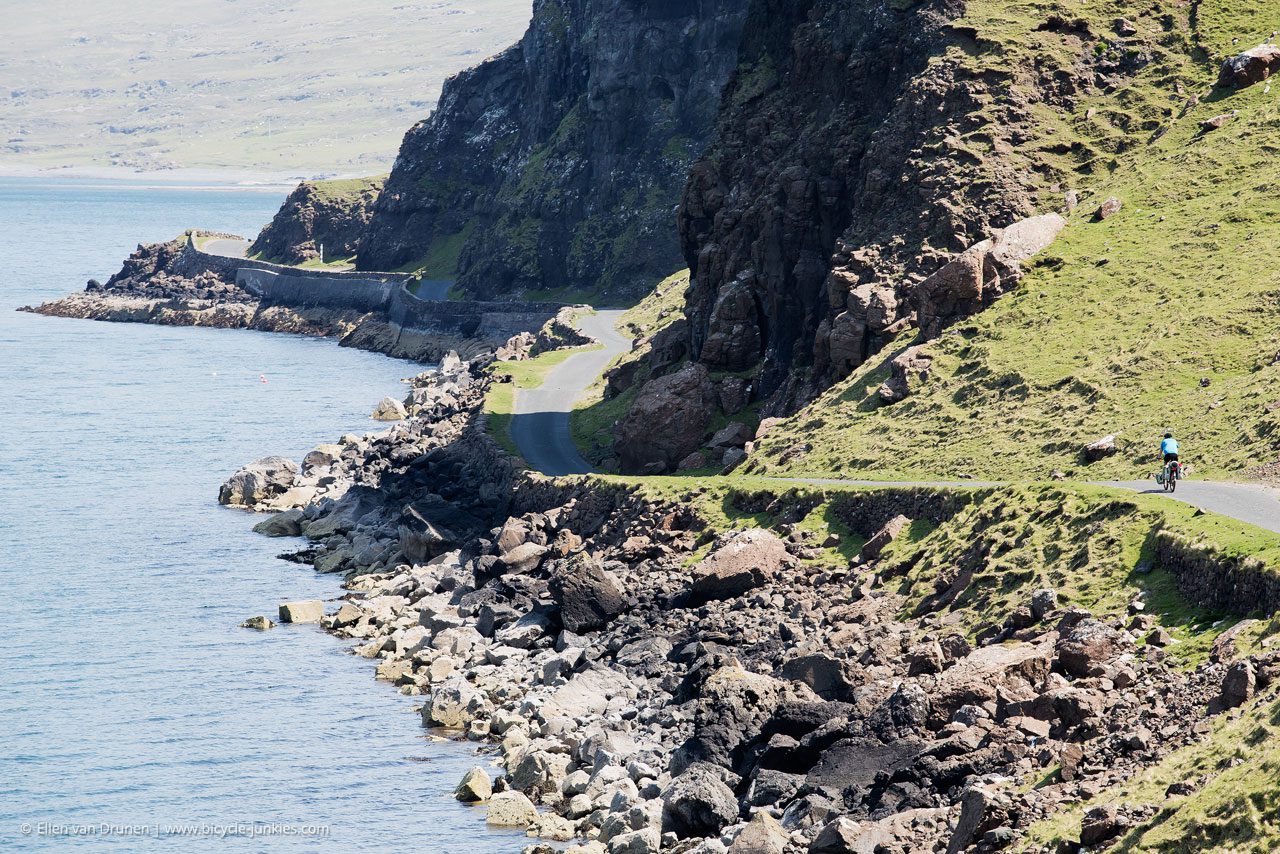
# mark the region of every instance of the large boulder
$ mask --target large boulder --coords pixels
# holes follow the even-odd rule
[[[556,562],[551,574],[549,588],[552,599],[559,607],[561,623],[570,632],[581,633],[602,628],[623,610],[625,603],[616,578],[601,567],[597,561],[585,554],[577,554]]]
[[[1127,636],[1103,622],[1087,617],[1072,628],[1058,640],[1056,647],[1057,662],[1062,671],[1068,675],[1077,677],[1100,676],[1105,673],[1107,663],[1120,654],[1121,650],[1131,642]]]
[[[738,803],[733,791],[723,780],[715,768],[703,763],[695,763],[673,779],[663,796],[662,820],[663,830],[675,833],[680,838],[703,837],[718,834],[722,828],[735,822],[739,816]]]
[[[717,406],[716,391],[705,366],[693,362],[672,374],[649,381],[643,386],[617,430],[615,448],[625,473],[671,469],[700,446]]]
[[[278,610],[280,620],[284,623],[319,623],[324,614],[324,603],[320,600],[305,600],[280,603]]]
[[[690,591],[695,598],[705,600],[733,598],[770,581],[777,573],[792,561],[781,539],[766,529],[752,528],[732,535],[693,569]]]
[[[486,821],[488,825],[498,827],[528,828],[538,817],[536,808],[524,793],[514,791],[506,791],[493,795],[489,800]]]
[[[448,679],[433,690],[431,701],[423,707],[421,713],[424,725],[455,729],[464,729],[474,720],[486,717],[493,710],[485,694],[460,675]]]
[[[909,347],[889,362],[890,376],[878,389],[877,394],[883,403],[890,404],[898,402],[908,397],[915,389],[928,380],[932,366],[933,358],[926,350],[927,345],[921,344]]]
[[[788,831],[775,819],[764,811],[759,811],[735,838],[728,850],[728,854],[783,854],[790,837]]]
[[[455,790],[455,796],[457,800],[468,803],[482,802],[488,800],[492,794],[492,783],[485,769],[477,766],[467,772]]]
[[[218,500],[221,505],[250,508],[279,496],[294,486],[299,470],[297,463],[281,456],[270,456],[255,461],[235,472],[220,488]]]
[[[1221,87],[1243,88],[1265,80],[1280,68],[1280,46],[1263,44],[1226,59],[1221,66],[1217,84]]]
[[[404,404],[400,401],[390,397],[384,397],[375,409],[371,416],[374,420],[383,421],[397,421],[405,419],[408,415]]]

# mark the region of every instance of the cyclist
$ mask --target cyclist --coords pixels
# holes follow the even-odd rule
[[[1170,463],[1174,464],[1172,471],[1175,477],[1180,474],[1179,444],[1172,433],[1166,432],[1160,446],[1160,450],[1163,457],[1163,462],[1167,467]]]

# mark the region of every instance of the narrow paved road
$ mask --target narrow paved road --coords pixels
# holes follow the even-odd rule
[[[197,248],[209,254],[235,258],[244,258],[250,245],[250,241],[241,239],[233,239],[219,238],[210,240]]]
[[[604,344],[604,348],[575,353],[549,371],[543,385],[536,389],[517,391],[511,427],[512,439],[531,468],[553,476],[588,473],[593,469],[581,455],[571,438],[569,418],[572,408],[615,357],[630,350],[632,341],[615,330],[615,324],[624,312],[620,310],[604,310],[578,319],[578,329]]]
[[[569,412],[614,357],[629,350],[632,342],[613,329],[622,311],[602,311],[579,319],[579,329],[604,343],[604,349],[575,354],[552,370],[541,388],[518,392],[511,430],[512,438],[531,468],[553,476],[589,473],[592,469],[573,443],[569,427]],[[1259,485],[1211,481],[1184,481],[1170,498],[1280,534],[1280,491]],[[911,486],[969,488],[1000,486],[1002,482],[972,481],[899,481],[895,482],[836,479],[777,479],[790,482],[820,485]],[[1098,482],[1094,484],[1139,492],[1166,495],[1154,480]]]

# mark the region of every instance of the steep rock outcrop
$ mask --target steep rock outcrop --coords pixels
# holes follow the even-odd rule
[[[786,411],[859,366],[915,320],[915,286],[973,246],[975,288],[964,294],[941,293],[927,305],[952,314],[933,319],[937,325],[980,308],[1001,292],[981,269],[1000,230],[1036,214],[1035,195],[1054,178],[1003,153],[1035,131],[1032,109],[1036,102],[1061,104],[1083,86],[1088,73],[1087,34],[1063,33],[1081,58],[1079,67],[1013,71],[975,65],[964,57],[977,46],[973,29],[956,24],[965,4],[948,0],[919,3],[754,0],[744,29],[739,68],[726,88],[716,141],[692,168],[679,215],[680,239],[693,276],[687,308],[691,354],[713,370],[739,371],[758,365],[757,396],[771,398],[773,411]],[[987,153],[962,141],[975,133],[984,140]]]
[[[748,0],[538,0],[528,32],[516,46],[447,82],[435,113],[408,132],[357,257],[360,269],[397,269],[409,263],[424,266],[433,277],[454,278],[468,295],[489,298],[546,288],[593,289],[607,297],[638,295],[683,265],[672,218],[690,162],[705,148],[715,123],[721,89],[736,65],[738,42]]]
[[[260,233],[250,248],[250,252],[267,260],[288,264],[299,264],[319,259],[322,246],[325,260],[345,259],[354,255],[372,214],[373,205],[382,187],[383,177],[346,180],[303,182],[291,192],[271,222]]]

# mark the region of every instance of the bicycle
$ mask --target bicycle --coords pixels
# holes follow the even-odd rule
[[[1165,464],[1161,472],[1157,473],[1156,478],[1157,483],[1162,485],[1165,492],[1172,492],[1176,491],[1177,481],[1181,479],[1183,475],[1180,462],[1176,460],[1172,460]]]

